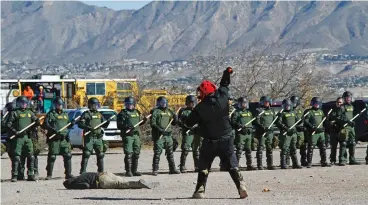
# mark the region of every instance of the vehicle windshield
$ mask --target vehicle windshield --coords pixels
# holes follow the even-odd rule
[[[110,118],[112,116],[118,114],[114,111],[100,111],[100,112],[103,116],[105,119],[106,120]],[[116,117],[111,120],[112,121],[116,121]]]

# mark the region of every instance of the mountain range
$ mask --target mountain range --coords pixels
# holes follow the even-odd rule
[[[155,1],[150,3],[138,10],[124,10],[116,11],[111,9],[87,5],[76,1],[51,1],[47,2],[35,1],[1,1],[1,48],[2,60],[24,60],[46,62],[69,63],[100,62],[119,60],[130,58],[154,62],[168,60],[179,60],[186,59],[193,55],[212,55],[220,50],[225,54],[230,54],[241,50],[255,42],[260,42],[266,45],[276,41],[289,42],[309,42],[307,49],[313,51],[319,51],[358,55],[368,55],[368,2],[344,1],[242,1],[235,2],[223,1]]]

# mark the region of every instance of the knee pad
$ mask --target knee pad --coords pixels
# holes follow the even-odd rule
[[[28,156],[27,154],[27,159],[30,160],[34,160],[34,158],[35,158],[33,154],[29,154]]]
[[[19,156],[15,156],[14,155],[13,160],[20,163],[21,161],[21,157]]]
[[[84,159],[85,158],[89,158],[91,154],[90,151],[84,151],[83,154]]]
[[[57,156],[55,155],[50,155],[49,154],[48,159],[53,162],[54,161],[56,160]]]
[[[341,146],[347,147],[345,146],[347,146],[347,142],[343,141],[345,142],[341,142]]]
[[[68,160],[72,158],[72,154],[71,153],[67,153],[63,155],[63,158]]]
[[[104,157],[104,153],[100,153],[97,155],[97,159],[103,159]]]
[[[264,150],[264,146],[260,145],[262,146],[259,146],[258,150],[263,151]]]

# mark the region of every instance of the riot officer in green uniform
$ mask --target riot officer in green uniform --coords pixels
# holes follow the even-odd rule
[[[249,109],[249,105],[248,101],[246,97],[239,97],[238,100],[237,110],[232,114],[231,119],[231,123],[235,131],[235,140],[236,152],[236,156],[239,163],[243,150],[245,153],[247,167],[247,170],[256,170],[256,168],[252,166],[252,151],[251,147],[252,141],[253,136],[252,135],[253,130],[252,123],[250,122],[253,118],[253,116]]]
[[[34,122],[36,123],[32,126],[39,126],[40,122],[38,118],[27,108],[28,104],[28,99],[24,96],[19,96],[16,100],[17,109],[11,112],[6,124],[7,129],[12,132],[13,135],[15,135],[15,140],[10,142],[10,147],[12,154],[13,158],[12,163],[12,177],[11,181],[16,183],[18,174],[18,170],[21,163],[21,156],[23,155],[27,156],[27,161],[28,181],[35,181],[36,179],[34,172],[34,160],[33,145],[32,140],[30,136],[29,130],[30,128],[22,132],[19,132]]]
[[[294,127],[296,127],[297,135],[297,139],[296,148],[299,149],[300,149],[300,153],[301,159],[300,157],[300,162],[302,166],[307,166],[307,142],[304,136],[304,126],[303,109],[300,105],[300,98],[297,96],[293,96],[289,99],[292,101],[293,105],[293,109],[298,119],[303,119]]]
[[[152,138],[154,142],[154,148],[153,165],[152,163],[153,169],[153,176],[157,176],[158,173],[160,157],[164,148],[166,149],[168,164],[169,162],[169,174],[180,174],[180,171],[176,169],[174,160],[173,147],[172,129],[171,126],[172,125],[176,125],[177,121],[177,116],[172,110],[168,108],[168,102],[166,98],[162,96],[157,98],[157,103],[158,107],[153,111],[152,117],[150,122],[153,134]],[[172,121],[171,125],[169,125],[171,119]],[[166,126],[168,128],[165,130]]]
[[[68,115],[63,109],[64,103],[60,97],[56,97],[53,101],[53,109],[46,114],[46,118],[43,124],[44,127],[47,131],[47,142],[49,147],[48,151],[47,166],[46,165],[47,177],[44,179],[48,180],[52,178],[52,174],[54,166],[54,163],[58,154],[63,156],[65,172],[65,180],[74,177],[71,173],[72,168],[71,161],[72,156],[71,151],[71,146],[67,128],[60,130],[64,127],[69,123],[71,123],[68,128],[72,127],[75,123],[74,121],[70,122]],[[53,136],[53,138],[49,137]]]
[[[280,130],[280,146],[281,150],[280,155],[280,159],[281,169],[288,169],[286,161],[287,156],[291,156],[293,167],[294,169],[298,169],[303,168],[299,165],[296,153],[297,133],[296,127],[293,127],[294,125],[299,119],[297,115],[293,110],[293,102],[289,99],[283,99],[282,106],[283,112],[278,114],[279,116],[277,121],[277,125]]]
[[[117,117],[117,127],[120,131],[121,136],[123,141],[123,145],[125,157],[124,159],[126,174],[127,177],[136,176],[141,176],[141,173],[137,171],[138,167],[138,161],[140,153],[141,148],[140,135],[140,131],[139,126],[143,125],[147,120],[146,116],[142,118],[141,114],[135,107],[136,103],[133,97],[128,97],[124,99],[125,109],[121,110]],[[143,121],[141,124],[137,125],[142,119]],[[133,126],[138,125],[135,127]]]
[[[269,127],[272,123],[276,116],[274,110],[270,108],[272,102],[271,98],[266,96],[262,96],[260,99],[260,105],[261,107],[257,109],[256,115],[257,117],[255,121],[256,129],[256,137],[259,143],[258,142],[257,151],[257,167],[259,170],[263,170],[262,160],[262,156],[264,148],[265,145],[266,147],[267,165],[267,169],[272,170],[276,169],[273,165],[273,144],[272,146],[274,134],[273,133],[273,127]],[[259,114],[263,111],[265,112],[261,115]]]
[[[3,110],[4,115],[1,122],[2,123],[1,126],[2,132],[5,131],[7,135],[6,142],[6,150],[11,161],[11,163],[14,159],[13,154],[14,154],[12,150],[11,149],[11,144],[14,144],[14,141],[16,141],[16,138],[10,139],[10,138],[13,134],[13,132],[7,129],[6,124],[6,123],[9,118],[11,111],[14,111],[16,108],[16,103],[14,102],[10,102],[6,104],[4,109]],[[22,169],[21,164],[19,164],[18,169],[17,181],[18,180],[24,180],[24,172]]]
[[[85,173],[89,158],[93,150],[96,152],[97,164],[98,168],[97,172],[104,172],[104,158],[105,152],[103,138],[103,133],[101,128],[107,128],[110,122],[110,119],[106,120],[107,122],[100,127],[95,129],[99,125],[105,120],[102,114],[98,111],[100,104],[97,98],[93,97],[88,100],[88,106],[89,110],[85,111],[81,116],[80,120],[78,123],[78,127],[84,130],[83,134],[84,133],[90,132],[84,136],[84,146],[82,159],[81,164],[80,174]]]
[[[306,136],[308,143],[307,159],[308,163],[307,168],[311,168],[312,166],[313,151],[315,146],[318,145],[320,151],[321,159],[321,166],[323,167],[327,167],[331,166],[327,163],[326,158],[327,158],[326,153],[326,146],[325,142],[324,127],[322,123],[320,127],[317,126],[322,122],[325,115],[321,109],[322,107],[322,101],[317,97],[313,97],[311,101],[311,106],[312,108],[306,110],[305,113],[309,111],[309,114],[305,117],[304,124],[306,128],[305,136]]]
[[[343,103],[343,99],[342,97],[338,97],[336,101],[336,105],[333,109],[331,113],[328,117],[328,120],[330,128],[330,138],[331,148],[330,159],[331,165],[332,165],[336,164],[337,146],[339,142],[339,140],[338,136],[341,131],[342,128],[341,127],[339,124],[339,118],[341,118],[343,113],[343,106],[342,108]],[[341,163],[341,156],[339,156],[339,160]]]
[[[364,114],[363,114],[365,121],[364,119],[364,124],[365,124],[367,128],[368,126],[368,103],[366,103],[365,107],[367,108]],[[366,159],[366,165],[368,165],[368,144],[367,147],[365,161]]]
[[[199,149],[201,138],[199,132],[198,126],[195,127],[191,129],[188,129],[184,124],[185,121],[197,103],[197,101],[196,97],[192,95],[188,95],[185,102],[186,108],[182,108],[179,112],[178,117],[178,123],[182,129],[181,128],[182,136],[182,140],[181,149],[182,151],[180,161],[180,172],[185,174],[186,170],[186,169],[185,165],[187,156],[188,155],[190,150],[192,150],[193,157],[195,170],[198,171]]]
[[[349,152],[349,164],[352,165],[356,165],[361,164],[355,160],[355,149],[356,143],[354,125],[355,127],[355,123],[354,121],[350,121],[354,116],[354,108],[352,104],[353,99],[353,95],[351,92],[347,91],[345,92],[344,92],[342,96],[344,101],[343,108],[342,116],[338,118],[337,119],[338,123],[340,126],[341,130],[339,135],[340,149],[340,153],[341,162],[339,162],[339,165],[344,165],[346,162],[345,155],[346,157],[346,148],[348,148]]]

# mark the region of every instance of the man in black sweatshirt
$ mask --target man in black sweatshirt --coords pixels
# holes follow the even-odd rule
[[[202,146],[200,150],[199,166],[199,170],[196,188],[192,198],[205,198],[205,188],[210,168],[215,157],[219,156],[223,164],[225,170],[228,170],[238,190],[240,198],[245,198],[248,196],[243,178],[238,168],[238,162],[234,150],[234,138],[232,134],[232,127],[230,123],[229,110],[229,93],[230,75],[232,72],[232,68],[228,67],[224,72],[218,90],[215,84],[209,81],[205,80],[200,84],[199,89],[201,102],[196,106],[186,120],[185,125],[190,128],[197,124],[200,128],[200,133],[203,138]]]
[[[120,177],[108,172],[97,173],[91,172],[81,174],[80,176],[68,179],[63,182],[64,187],[68,189],[139,189],[146,188],[150,189],[155,187],[159,185],[158,181],[153,183],[148,183],[141,179],[138,181],[127,181],[123,179],[125,178]]]

